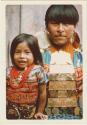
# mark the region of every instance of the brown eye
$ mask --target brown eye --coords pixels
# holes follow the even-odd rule
[[[19,51],[15,51],[16,54],[19,54],[21,52]]]
[[[31,54],[31,52],[29,51],[24,52],[27,54]]]

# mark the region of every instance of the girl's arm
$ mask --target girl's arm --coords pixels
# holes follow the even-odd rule
[[[83,62],[82,53],[77,51],[74,52],[73,62],[75,69],[76,78],[77,88],[78,93],[82,92],[83,86],[82,88],[83,80],[83,67],[82,66]]]
[[[46,96],[47,98],[46,91],[46,84],[41,84],[43,85],[39,85],[39,100],[37,112],[34,117],[37,119],[47,119],[47,115],[44,115],[43,113],[45,108],[46,102]]]
[[[75,71],[76,77],[77,89],[78,92],[81,93],[83,89],[83,84],[82,86],[83,82],[83,70],[81,65],[80,67],[76,68]]]

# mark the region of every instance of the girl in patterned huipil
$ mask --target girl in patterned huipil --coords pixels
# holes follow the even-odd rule
[[[7,119],[46,119],[47,117],[44,113],[43,115],[46,102],[46,84],[48,81],[45,73],[42,67],[43,64],[41,54],[39,48],[37,39],[33,36],[28,34],[21,34],[14,38],[14,39],[11,45],[11,48],[10,53],[13,66],[7,68],[6,87],[6,100],[7,98],[6,105],[6,113]]]
[[[77,44],[77,40],[73,42],[75,35],[75,29],[79,20],[79,14],[75,6],[73,5],[52,5],[48,7],[48,8],[45,15],[45,23],[46,29],[44,32],[40,32],[36,34],[42,54],[44,62],[44,68],[48,73],[49,76],[50,72],[55,75],[55,73],[59,73],[59,68],[57,71],[57,67],[55,68],[50,68],[52,66],[61,65],[60,71],[62,71],[62,65],[72,65],[75,70],[75,74],[76,88],[74,92],[73,90],[74,95],[76,92],[78,106],[75,110],[71,107],[69,108],[68,106],[65,108],[60,105],[59,109],[57,104],[56,107],[55,104],[55,98],[57,99],[59,95],[58,94],[57,88],[54,81],[54,87],[55,85],[54,93],[52,88],[49,87],[51,85],[48,85],[48,99],[47,107],[46,111],[48,115],[48,119],[81,119],[83,114],[82,111],[82,91],[83,77],[83,73],[82,62],[83,64],[82,53],[78,50],[80,49],[75,49],[80,47],[79,44],[80,44],[78,41],[78,46],[75,44]],[[50,77],[52,81],[52,76],[50,76],[49,81],[50,84]],[[52,96],[52,98],[53,102],[51,101],[49,101]],[[49,93],[49,90],[51,90],[51,93]],[[62,103],[63,105],[64,107],[64,103]],[[54,69],[55,69],[55,71],[54,73]],[[53,87],[52,85],[51,87]],[[49,96],[50,94],[51,96]],[[56,103],[58,104],[60,103]],[[73,112],[74,110],[75,112]],[[69,71],[70,73],[70,70]],[[51,107],[53,108],[50,108]]]

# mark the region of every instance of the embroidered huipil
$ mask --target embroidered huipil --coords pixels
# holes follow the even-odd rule
[[[42,67],[41,66],[33,65],[35,66],[26,69],[22,75],[20,74],[14,66],[7,69],[7,95],[6,93],[7,97],[7,101],[8,99],[9,101],[21,104],[36,104],[38,96],[38,86],[42,84],[47,82],[46,76]]]

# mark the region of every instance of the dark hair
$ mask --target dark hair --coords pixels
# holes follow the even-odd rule
[[[80,38],[78,33],[76,32],[74,32],[74,37],[73,35],[74,39],[73,37],[73,44],[72,42],[73,47],[77,49],[78,48],[80,47]]]
[[[76,32],[74,32],[74,41],[77,41],[75,42],[80,43],[80,38],[78,33]]]
[[[55,21],[56,23],[71,24],[76,25],[79,19],[79,15],[77,9],[72,5],[52,5],[47,9],[45,17],[45,24],[47,28],[49,22],[51,21]]]
[[[26,42],[29,47],[30,48],[32,53],[34,57],[34,63],[37,64],[43,65],[42,56],[40,52],[40,51],[37,38],[29,34],[25,34],[23,33],[21,34],[20,34],[13,39],[11,46],[10,52],[12,64],[16,66],[15,62],[14,57],[15,50],[19,43]]]

